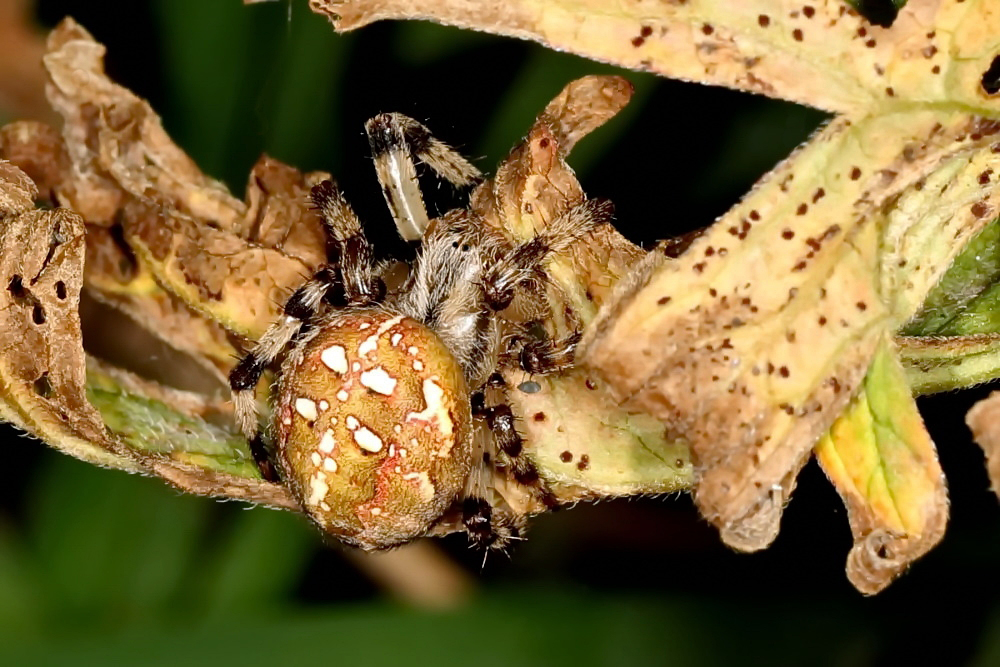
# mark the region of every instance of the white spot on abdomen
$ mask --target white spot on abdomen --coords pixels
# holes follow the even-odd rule
[[[374,453],[381,451],[383,444],[382,440],[372,431],[365,427],[359,427],[353,434],[355,440],[359,447],[367,451]]]
[[[322,362],[331,370],[340,374],[348,372],[348,362],[346,356],[346,352],[344,347],[339,345],[332,345],[322,351],[320,357]]]
[[[360,356],[365,357],[371,352],[375,351],[377,347],[377,340],[380,335],[391,329],[404,318],[400,315],[387,320],[381,324],[375,332],[359,345],[358,352]]]
[[[296,399],[295,398],[294,407],[298,414],[305,419],[312,421],[317,419],[318,415],[316,403],[310,399],[301,397]]]
[[[364,386],[378,393],[388,396],[392,394],[397,384],[397,380],[391,376],[381,367],[376,367],[370,370],[362,372],[360,376],[360,383]]]
[[[412,472],[402,475],[402,479],[408,481],[416,481],[421,495],[426,502],[434,498],[435,488],[427,473],[422,472]]]
[[[327,429],[322,436],[318,447],[320,451],[328,454],[333,452],[336,446],[332,429]]]
[[[421,412],[412,412],[407,415],[406,421],[422,421],[429,422],[436,418],[441,432],[446,437],[451,436],[453,432],[453,424],[443,401],[445,393],[442,387],[432,378],[424,379],[422,384],[425,407]]]
[[[327,482],[325,473],[319,470],[317,470],[310,479],[310,495],[307,501],[307,504],[315,506],[325,498],[329,490],[329,486]]]

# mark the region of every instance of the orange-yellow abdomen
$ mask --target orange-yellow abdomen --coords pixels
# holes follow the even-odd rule
[[[468,390],[460,366],[436,334],[413,318],[372,310],[339,313],[321,324],[319,331],[289,357],[282,370],[274,421],[278,456],[284,478],[312,520],[324,530],[348,542],[369,550],[394,546],[424,534],[462,492],[471,467],[471,415]]]

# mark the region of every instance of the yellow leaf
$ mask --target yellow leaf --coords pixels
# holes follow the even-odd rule
[[[639,0],[485,0],[478,2],[457,0],[309,0],[313,11],[329,16],[338,30],[351,30],[381,19],[429,19],[452,25],[538,41],[552,48],[668,77],[725,86],[789,100],[838,113],[861,115],[875,108],[901,100],[927,102],[948,101],[974,108],[1000,108],[1000,101],[987,97],[980,80],[1000,49],[1000,6],[993,0],[972,0],[962,3],[937,0],[909,0],[889,29],[872,25],[841,0],[816,0],[805,4],[796,0],[669,0],[662,2]]]
[[[855,542],[847,561],[847,576],[861,592],[872,594],[881,591],[913,561],[934,546],[943,536],[948,516],[948,502],[944,479],[933,443],[923,424],[901,366],[897,360],[892,345],[886,337],[881,342],[861,389],[816,447],[817,459],[840,494],[847,508]]]

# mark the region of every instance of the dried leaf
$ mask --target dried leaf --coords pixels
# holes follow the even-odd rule
[[[213,228],[196,219],[146,201],[135,199],[128,202],[123,209],[126,239],[141,261],[155,275],[158,282],[175,294],[186,304],[229,330],[252,339],[258,338],[276,317],[292,289],[307,280],[311,272],[309,267],[277,250],[256,245],[233,233]]]
[[[704,234],[679,258],[628,278],[612,304],[601,313],[583,341],[583,359],[602,373],[626,406],[660,416],[692,443],[695,464],[704,470],[694,494],[702,512],[722,529],[724,541],[740,549],[760,549],[774,538],[791,480],[859,385],[881,337],[909,318],[966,240],[984,226],[994,205],[995,183],[976,191],[975,203],[968,207],[966,188],[956,186],[957,202],[938,191],[932,211],[917,206],[926,172],[946,162],[968,164],[988,149],[997,125],[962,113],[920,111],[875,117],[858,122],[837,120],[768,176],[745,199]],[[915,268],[899,261],[899,249],[933,247]]]
[[[211,221],[222,230],[239,232],[245,223],[245,205],[231,196],[223,185],[205,176],[190,158],[170,140],[159,119],[146,102],[107,78],[103,68],[104,46],[94,41],[89,33],[67,17],[52,32],[47,41],[48,51],[43,60],[50,81],[46,89],[51,104],[64,117],[63,135],[77,176],[72,192],[62,192],[63,200],[92,224],[101,221],[110,223],[122,200],[122,190],[136,198],[149,198],[201,220]]]
[[[817,459],[845,501],[855,542],[847,561],[847,577],[862,593],[871,594],[881,591],[911,563],[932,548],[943,536],[948,516],[948,503],[944,480],[934,445],[923,424],[904,374],[887,337],[880,345],[861,389],[816,447]]]
[[[587,76],[568,84],[540,115],[526,137],[498,167],[496,175],[479,186],[470,196],[470,209],[489,223],[520,241],[529,240],[551,220],[584,200],[585,194],[565,158],[578,140],[611,118],[628,103],[633,88],[618,76]],[[643,251],[623,237],[612,226],[604,226],[566,254],[552,258],[545,269],[557,289],[549,289],[549,302],[558,305],[544,318],[551,321],[552,335],[561,335],[592,318],[613,287],[644,255]],[[576,315],[577,322],[565,322],[564,314],[566,307]]]
[[[39,190],[39,196],[50,201],[54,201],[54,189],[63,179],[66,171],[69,167],[69,158],[60,134],[49,125],[36,121],[19,121],[3,126],[0,130],[0,155],[26,173]]]
[[[263,156],[252,169],[247,187],[247,210],[245,227],[249,230],[248,240],[264,247],[278,249],[290,257],[297,259],[308,267],[314,268],[326,261],[325,246],[326,238],[321,219],[317,213],[309,204],[309,194],[312,186],[331,176],[323,172],[302,173],[296,169],[267,156]]]
[[[497,0],[472,3],[461,0],[309,0],[313,11],[328,16],[337,30],[348,31],[382,19],[429,19],[445,24],[534,40],[553,48],[672,78],[715,84],[786,99],[822,109],[857,116],[897,100],[942,101],[983,109],[989,96],[979,82],[1000,49],[1000,9],[993,0],[970,0],[964,3],[912,0],[902,9],[889,29],[873,25],[840,0],[818,0],[807,5],[789,0],[700,2],[671,1],[652,4],[641,0],[623,0],[611,6],[602,0]]]
[[[65,209],[46,211],[32,210],[36,189],[24,173],[8,163],[0,162],[0,277],[5,288],[0,297],[0,417],[72,455],[93,463],[133,470],[139,467],[114,440],[105,433],[101,417],[86,400],[84,361],[78,312],[84,257],[84,224],[78,215]]]
[[[121,311],[147,332],[195,361],[214,376],[220,388],[225,385],[225,379],[237,356],[237,350],[230,341],[225,329],[216,323],[201,316],[176,297],[162,288],[145,265],[138,263],[128,247],[116,240],[110,228],[87,225],[87,258],[85,272],[85,290],[98,301]],[[104,337],[115,333],[104,331]]]
[[[972,432],[974,440],[983,448],[986,458],[988,475],[991,483],[991,489],[1000,498],[1000,427],[1000,391],[994,391],[986,398],[976,403],[966,416],[966,423]]]
[[[325,174],[303,174],[272,159],[264,158],[253,169],[248,187],[248,205],[233,199],[221,184],[203,175],[189,158],[171,142],[150,105],[105,77],[102,62],[104,48],[68,18],[51,34],[45,64],[51,78],[48,95],[64,118],[64,135],[71,167],[63,170],[57,196],[82,212],[89,223],[108,224],[113,220],[120,222],[128,247],[140,259],[141,273],[148,270],[156,282],[190,307],[241,336],[257,338],[278,313],[279,305],[325,258],[322,225],[304,195]],[[121,290],[91,271],[91,284],[104,301],[117,305],[143,324],[147,324],[180,350],[192,351],[193,341],[178,334],[186,319],[170,298],[137,280],[117,281],[129,286]],[[231,363],[228,346],[211,327],[194,325],[193,337],[212,344],[203,354],[224,372]],[[134,289],[144,289],[150,303],[138,304]],[[94,254],[116,254],[104,240]]]

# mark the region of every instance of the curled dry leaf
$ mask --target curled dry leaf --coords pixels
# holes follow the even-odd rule
[[[209,405],[204,398],[172,390],[88,363],[82,344],[79,310],[85,252],[85,224],[77,214],[62,208],[49,211],[33,210],[34,186],[24,173],[9,163],[1,162],[0,175],[0,268],[6,288],[2,294],[0,364],[0,416],[65,452],[95,464],[158,475],[186,490],[286,507],[292,505],[283,489],[260,481],[249,467],[245,444],[224,427],[211,424],[223,408]]]
[[[78,311],[84,260],[84,223],[78,215],[65,209],[43,211],[34,209],[35,186],[21,170],[6,162],[0,162],[0,270],[4,286],[0,316],[0,407],[2,418],[72,455],[92,463],[134,470],[140,468],[105,431],[101,417],[86,399],[84,360]]]
[[[618,399],[665,419],[691,441],[696,464],[704,470],[694,493],[701,510],[722,529],[726,542],[741,549],[759,549],[773,540],[789,485],[815,443],[842,410],[862,380],[881,337],[909,318],[961,248],[940,238],[968,240],[988,222],[996,186],[977,187],[971,206],[965,188],[955,187],[956,201],[930,210],[916,205],[928,172],[945,162],[972,163],[970,156],[989,152],[1000,125],[961,113],[919,111],[856,122],[839,119],[764,179],[748,197],[693,243],[682,257],[631,276],[585,336],[583,357],[613,385]],[[913,244],[929,258],[902,260],[898,250]]]
[[[588,76],[570,83],[542,112],[526,137],[498,167],[496,176],[480,185],[470,197],[470,209],[519,240],[528,240],[551,220],[585,199],[582,188],[564,159],[578,140],[610,119],[628,103],[632,93],[632,86],[620,76]],[[609,225],[596,230],[586,242],[578,244],[568,253],[554,257],[545,268],[560,291],[549,291],[553,302],[569,307],[585,323],[594,316],[615,283],[631,269],[645,254]],[[550,333],[563,334],[568,327],[558,324],[563,313],[551,313],[558,329]]]
[[[976,403],[966,416],[966,422],[972,432],[974,439],[984,450],[991,487],[995,494],[1000,498],[1000,427],[1000,391],[994,391],[987,398]]]
[[[428,19],[446,24],[527,39],[598,60],[674,78],[714,84],[785,99],[834,112],[859,115],[897,97],[925,101],[944,99],[963,105],[980,106],[988,94],[979,84],[1000,43],[1000,9],[993,0],[972,0],[962,3],[933,0],[910,0],[889,28],[872,25],[841,0],[819,0],[805,4],[790,0],[650,2],[623,0],[611,6],[603,0],[492,0],[472,3],[461,0],[309,0],[313,11],[328,16],[337,30],[348,31],[382,19]]]
[[[200,220],[210,220],[221,229],[238,233],[245,223],[245,205],[230,195],[222,184],[205,176],[188,156],[171,141],[158,117],[146,102],[107,78],[103,69],[104,46],[98,43],[79,25],[67,17],[50,33],[43,61],[50,80],[45,90],[50,102],[63,118],[63,135],[78,178],[71,183],[72,189],[62,193],[61,201],[68,203],[91,223],[111,223],[125,193],[134,197],[149,198]]]
[[[861,388],[848,407],[816,445],[817,460],[837,488],[846,506],[855,543],[847,560],[847,576],[857,589],[866,594],[873,594],[882,590],[912,562],[933,547],[943,537],[948,515],[948,502],[944,479],[935,450],[914,402],[902,368],[887,337],[880,344]]]
[[[262,159],[251,174],[247,205],[233,198],[223,186],[205,175],[167,136],[159,119],[147,103],[106,77],[103,68],[104,48],[69,18],[53,30],[44,62],[50,77],[49,98],[64,120],[63,134],[72,166],[59,185],[57,197],[82,213],[90,224],[120,223],[124,239],[159,285],[183,301],[185,305],[240,336],[255,338],[263,332],[288,294],[324,257],[321,224],[304,197],[311,185],[322,178],[323,174],[303,174],[274,160]],[[172,310],[162,304],[158,310]]]

